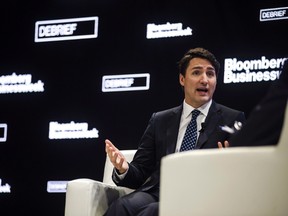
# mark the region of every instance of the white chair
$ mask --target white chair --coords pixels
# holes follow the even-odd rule
[[[102,216],[105,212],[112,201],[120,197],[133,191],[132,189],[127,188],[123,187],[119,187],[115,185],[111,178],[112,174],[113,167],[107,156],[106,158],[103,177],[103,182],[97,181],[90,179],[76,179],[68,182],[67,187],[65,203],[65,216]],[[122,150],[121,152],[126,158],[129,163],[132,160],[136,150]]]
[[[163,158],[161,163],[160,216],[189,216],[187,215],[206,216],[280,216],[288,215],[288,105],[286,109],[285,119],[279,143],[274,146],[248,147],[238,147],[223,149],[213,149],[180,153],[167,156]]]

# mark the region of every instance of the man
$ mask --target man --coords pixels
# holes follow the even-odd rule
[[[105,140],[107,154],[115,168],[113,172],[113,180],[117,185],[137,189],[133,192],[118,199],[110,205],[106,215],[119,215],[123,216],[128,215],[158,215],[160,167],[161,158],[166,155],[182,151],[182,141],[184,138],[187,126],[191,120],[191,114],[193,110],[199,110],[196,116],[192,120],[196,120],[192,129],[197,129],[195,135],[197,142],[196,146],[192,146],[193,149],[217,148],[217,142],[223,142],[229,139],[229,134],[220,130],[219,127],[224,125],[231,126],[237,121],[243,122],[245,119],[244,113],[219,104],[212,100],[213,95],[216,88],[218,74],[220,65],[212,53],[202,48],[196,48],[188,51],[179,62],[179,80],[184,92],[184,101],[180,106],[159,112],[153,114],[145,131],[140,141],[139,147],[132,162],[128,163],[111,141]],[[184,147],[184,150],[189,150],[189,147]]]

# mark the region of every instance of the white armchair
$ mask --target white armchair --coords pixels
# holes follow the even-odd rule
[[[134,191],[131,189],[123,187],[119,187],[115,185],[111,178],[112,174],[113,167],[109,160],[107,156],[105,163],[104,171],[103,176],[103,182],[97,181],[90,179],[76,179],[68,182],[67,187],[65,203],[65,216],[102,216],[106,211],[110,203],[117,198]],[[129,163],[133,158],[136,150],[121,150],[122,153],[126,158]]]
[[[188,215],[207,216],[211,215],[216,216],[281,216],[288,215],[288,107],[287,105],[285,118],[280,139],[278,145],[272,146],[250,147],[237,147],[225,149],[214,149],[186,152],[170,155],[163,158],[161,163],[160,216],[186,216]]]

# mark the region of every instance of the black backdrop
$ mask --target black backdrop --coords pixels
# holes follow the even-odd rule
[[[176,63],[189,48],[200,46],[207,48],[215,54],[221,63],[223,73],[225,58],[234,57],[240,59],[260,59],[262,55],[271,58],[281,58],[287,56],[288,41],[287,19],[262,22],[258,21],[260,9],[284,7],[288,6],[284,0],[235,1],[231,2],[206,0],[202,1],[139,1],[125,0],[121,1],[63,0],[53,1],[11,1],[1,5],[0,76],[10,75],[14,72],[18,74],[31,74],[33,82],[40,80],[44,82],[45,92],[0,94],[0,123],[7,123],[7,140],[0,143],[0,177],[3,187],[7,182],[11,187],[11,193],[0,193],[0,215],[6,215],[64,215],[65,193],[47,193],[47,180],[71,180],[77,178],[91,178],[97,180],[102,179],[105,158],[104,143],[105,138],[109,138],[121,149],[135,149],[150,117],[153,112],[179,105],[184,98],[178,82],[178,74]],[[36,21],[86,17],[99,16],[98,38],[35,43],[34,39]],[[250,111],[266,92],[271,82],[223,84],[223,74],[218,77],[218,85],[214,98],[217,102],[244,111],[248,117]],[[139,91],[102,92],[102,76],[107,75],[134,74],[150,73],[150,90]],[[78,122],[87,122],[90,129],[96,127],[100,137],[91,139],[48,139],[49,124],[53,120],[61,123]],[[146,39],[146,28],[148,23],[163,24],[168,23],[183,23],[183,28],[189,27],[193,29],[191,36],[153,39]]]

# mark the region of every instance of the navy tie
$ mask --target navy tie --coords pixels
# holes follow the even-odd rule
[[[180,148],[180,152],[183,151],[191,150],[195,148],[197,139],[197,124],[196,120],[198,116],[201,112],[200,111],[195,109],[195,110],[192,111],[192,116],[191,120],[186,129],[186,131],[183,139],[182,144]]]

